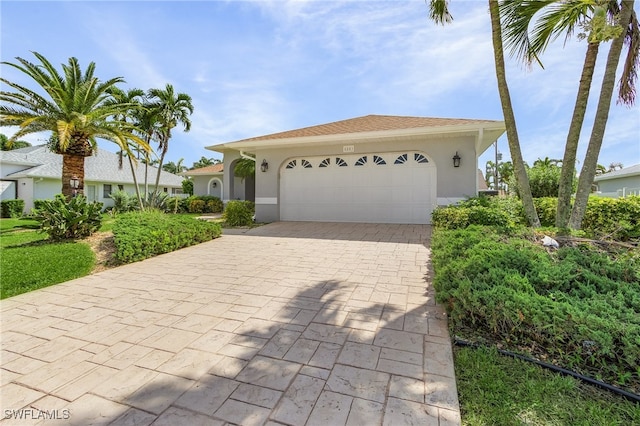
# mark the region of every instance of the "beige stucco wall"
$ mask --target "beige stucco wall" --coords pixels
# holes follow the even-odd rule
[[[474,136],[457,136],[433,138],[423,136],[422,138],[376,142],[355,143],[351,141],[337,144],[289,148],[265,149],[256,150],[256,158],[259,165],[265,158],[269,164],[269,170],[263,173],[257,166],[256,177],[256,221],[279,221],[280,179],[280,170],[289,159],[302,156],[338,155],[343,154],[343,146],[353,145],[354,150],[348,154],[396,152],[403,151],[419,151],[425,153],[435,165],[437,170],[437,196],[439,205],[446,205],[477,194],[477,166]],[[227,162],[231,163],[240,156],[232,151],[225,153],[225,170],[228,170]],[[457,151],[462,163],[459,168],[454,168],[452,158]]]

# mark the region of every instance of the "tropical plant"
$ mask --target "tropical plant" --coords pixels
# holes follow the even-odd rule
[[[201,159],[196,162],[194,162],[191,169],[196,169],[201,168],[220,163],[220,159],[211,158],[207,158],[203,156],[202,155]]]
[[[20,140],[12,141],[4,134],[0,134],[0,150],[7,151],[27,147],[32,145],[28,142]]]
[[[148,92],[148,101],[147,108],[152,111],[156,115],[159,126],[158,137],[158,141],[160,153],[159,162],[154,191],[158,192],[159,183],[164,159],[169,147],[169,141],[171,137],[171,132],[178,124],[182,124],[185,132],[189,131],[191,127],[190,115],[194,110],[191,97],[184,93],[175,93],[173,86],[171,84],[167,84],[164,89],[150,89]]]
[[[40,230],[49,235],[50,239],[54,240],[83,238],[89,236],[100,228],[102,220],[102,216],[101,211],[103,204],[98,202],[88,203],[86,197],[81,195],[69,199],[65,199],[64,195],[59,195],[53,200],[46,200],[41,203],[39,209],[35,211],[34,220],[40,222]]]
[[[236,163],[234,169],[234,176],[239,177],[243,180],[251,177],[255,176],[255,159],[241,158]]]
[[[149,145],[135,134],[136,128],[130,123],[117,119],[129,111],[130,105],[114,102],[110,90],[125,81],[120,76],[103,82],[94,76],[95,63],[91,62],[83,73],[77,59],[73,57],[69,58],[68,65],[62,65],[62,74],[41,54],[33,52],[40,63],[34,64],[20,57],[16,57],[17,63],[1,62],[26,74],[45,94],[40,94],[34,90],[0,77],[0,81],[16,91],[0,91],[0,126],[18,126],[19,130],[10,139],[15,140],[28,134],[50,131],[53,136],[49,148],[54,152],[62,155],[62,194],[69,198],[74,194],[69,181],[76,176],[79,182],[78,190],[81,194],[84,186],[84,159],[96,151],[98,138],[108,140],[117,144],[125,152],[130,153],[130,143],[137,144],[145,149],[150,150]]]
[[[193,195],[194,189],[194,187],[193,180],[192,180],[188,178],[182,181],[182,187],[183,193],[190,195]]]
[[[581,27],[585,32],[578,36],[587,39],[588,45],[570,127],[567,135],[559,191],[559,199],[556,220],[556,227],[567,228],[571,214],[571,199],[578,144],[586,110],[600,43],[620,36],[622,30],[627,24],[616,25],[611,21],[621,12],[617,1],[605,1],[579,0],[561,1],[505,0],[499,3],[504,19],[506,45],[519,57],[529,64],[535,61],[541,64],[539,57],[551,41],[564,34],[569,38],[577,27]],[[634,98],[639,38],[637,20],[630,4],[627,10],[631,10],[631,20],[624,35],[630,43],[620,87],[619,100],[629,105],[633,103]],[[587,165],[585,160],[583,167],[592,168],[596,174],[596,163]],[[530,34],[529,28],[534,17],[537,19]]]
[[[178,174],[186,170],[186,168],[183,164],[184,160],[183,158],[180,158],[176,164],[172,161],[171,161],[163,165],[162,168],[165,171],[174,174]]]
[[[502,28],[500,18],[500,12],[497,1],[489,0],[489,9],[491,22],[495,69],[502,109],[505,121],[508,142],[516,180],[522,199],[526,216],[530,225],[539,228],[540,224],[533,201],[520,146],[516,122],[506,77],[502,39]],[[430,18],[440,24],[451,22],[453,18],[448,9],[448,0],[430,0],[429,5]]]

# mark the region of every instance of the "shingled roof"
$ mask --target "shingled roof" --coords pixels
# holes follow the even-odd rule
[[[62,175],[62,155],[53,153],[44,144],[10,151],[0,151],[0,163],[19,164],[26,166],[23,170],[9,174],[7,178],[11,179],[24,178],[55,178],[60,179]],[[126,158],[122,167],[119,166],[119,155],[99,148],[95,155],[90,156],[85,158],[85,180],[90,181],[112,183],[133,183],[131,170]],[[160,185],[172,187],[181,187],[182,177],[163,171],[160,178]],[[136,175],[139,183],[143,182],[144,176],[144,165],[139,161],[136,168]],[[149,166],[148,170],[149,182],[155,182],[157,168]]]
[[[219,174],[223,173],[224,169],[224,163],[217,163],[217,164],[185,171],[179,174],[185,176],[193,176],[204,175]]]
[[[439,127],[465,125],[502,123],[501,122],[492,120],[460,119],[402,116],[378,115],[367,115],[365,116],[292,130],[239,140],[238,142],[308,137],[358,133],[432,127]]]

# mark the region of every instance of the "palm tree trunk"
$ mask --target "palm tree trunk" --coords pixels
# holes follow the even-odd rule
[[[578,182],[576,197],[568,226],[573,229],[580,229],[584,216],[597,166],[598,158],[607,122],[615,84],[616,71],[620,58],[626,31],[623,31],[620,36],[613,40],[608,55],[600,95],[590,139]],[[634,0],[623,0],[618,24],[626,29],[629,24],[633,10]]]
[[[161,152],[161,156],[159,161],[157,174],[156,176],[154,193],[157,194],[158,192],[159,183],[161,175],[163,162],[167,151],[168,145],[168,141],[166,141]]]
[[[139,205],[140,210],[143,211],[144,209],[144,205],[141,197],[140,188],[139,189],[136,173],[134,166],[133,160],[130,155],[129,157],[128,155],[128,159],[134,183],[137,198]]]
[[[84,163],[85,155],[77,155],[65,153],[66,154],[62,154],[63,159],[62,170],[62,194],[68,199],[69,199],[76,195],[82,195],[84,192]],[[79,187],[74,191],[70,184],[71,177],[77,177],[79,181]]]
[[[576,166],[576,155],[579,142],[580,134],[583,124],[599,48],[599,42],[589,43],[586,54],[571,123],[565,147],[559,184],[558,202],[556,216],[556,227],[563,229],[567,227],[571,213],[571,196],[573,192],[573,184]]]
[[[519,190],[526,216],[531,227],[540,227],[540,222],[535,208],[527,174],[525,169],[519,142],[516,123],[506,78],[501,26],[498,1],[494,0],[489,0],[489,7],[491,19],[492,35],[497,82],[506,126],[507,137],[514,169],[514,173]]]

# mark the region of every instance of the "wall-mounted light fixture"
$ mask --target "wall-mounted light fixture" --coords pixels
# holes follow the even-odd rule
[[[456,168],[460,166],[461,158],[458,154],[457,150],[456,152],[452,159],[453,160],[453,164]]]
[[[75,197],[77,195],[80,182],[79,178],[75,175],[73,175],[70,179],[69,183],[72,190],[73,197]]]
[[[267,171],[269,166],[267,160],[263,158],[260,168],[262,172],[266,172]]]
[[[217,183],[215,180],[212,184],[212,187],[215,188],[217,187]]]

